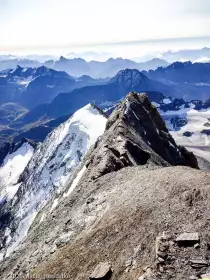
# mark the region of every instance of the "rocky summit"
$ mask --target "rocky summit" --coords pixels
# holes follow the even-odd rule
[[[117,280],[201,279],[210,273],[210,241],[208,216],[210,212],[210,173],[199,170],[196,157],[184,148],[177,145],[167,129],[163,120],[157,110],[145,94],[129,93],[111,114],[106,122],[104,115],[94,107],[91,111],[93,118],[100,118],[106,125],[104,133],[97,131],[99,138],[93,144],[78,164],[73,173],[59,190],[54,187],[50,189],[50,197],[44,205],[39,207],[35,217],[25,237],[11,254],[2,259],[0,269],[1,279],[34,279],[49,276],[53,279],[61,278],[66,279],[82,280],[91,279]],[[72,135],[72,130],[79,123],[70,120],[73,127],[69,127],[68,135]],[[48,140],[48,144],[52,141],[57,141],[51,136],[57,134],[52,133]],[[27,171],[21,179],[27,181]],[[72,145],[65,146],[65,150],[72,149]],[[46,166],[52,159],[49,154]],[[33,168],[29,177],[33,178]],[[30,191],[30,181],[26,187]],[[43,181],[43,190],[47,182]],[[8,229],[4,236],[8,238]],[[59,150],[60,142],[55,151]],[[96,122],[97,127],[102,124]],[[54,170],[53,176],[58,173]],[[36,173],[37,179],[40,174]]]

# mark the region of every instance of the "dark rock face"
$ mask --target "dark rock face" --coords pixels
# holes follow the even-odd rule
[[[104,135],[98,141],[93,152],[89,155],[87,164],[90,174],[90,179],[95,179],[103,175],[120,169],[124,167],[137,165],[156,166],[183,165],[198,168],[197,160],[193,154],[189,152],[183,147],[177,146],[174,140],[168,131],[163,120],[156,109],[149,100],[146,94],[142,94],[130,93],[126,98],[114,111],[109,117]]]
[[[183,133],[183,136],[190,137],[195,133],[187,131]]]
[[[174,130],[179,129],[187,124],[187,119],[178,117],[175,117],[170,120],[172,121],[170,121],[173,126]]]

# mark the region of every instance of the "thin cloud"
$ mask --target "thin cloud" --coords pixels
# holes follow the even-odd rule
[[[24,45],[16,47],[7,46],[3,48],[0,45],[0,51],[2,52],[7,50],[11,51],[32,50],[36,50],[57,49],[77,48],[86,47],[91,47],[112,46],[140,45],[149,44],[153,44],[176,43],[187,43],[203,41],[210,43],[210,36],[195,36],[191,37],[186,37],[164,38],[155,38],[136,40],[130,41],[126,41],[104,42],[99,42],[101,43],[94,42],[74,43],[64,44],[36,45],[27,45],[29,46]]]

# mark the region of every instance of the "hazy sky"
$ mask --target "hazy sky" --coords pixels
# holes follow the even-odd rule
[[[210,36],[210,0],[0,0],[0,51],[9,52],[24,50],[33,52],[37,50],[44,50],[60,48],[67,48],[72,50],[79,47],[95,48],[98,45],[134,41],[149,39],[191,37],[204,36]]]

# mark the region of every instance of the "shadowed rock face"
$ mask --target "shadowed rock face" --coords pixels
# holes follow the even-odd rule
[[[107,123],[104,135],[99,139],[94,148],[93,152],[89,155],[88,160],[86,165],[91,174],[90,179],[95,179],[103,175],[113,171],[116,171],[124,167],[137,165],[156,166],[183,165],[198,168],[197,160],[193,154],[189,152],[183,147],[177,146],[174,140],[168,131],[163,120],[157,110],[148,99],[147,94],[142,94],[130,93],[126,98],[110,116]]]

